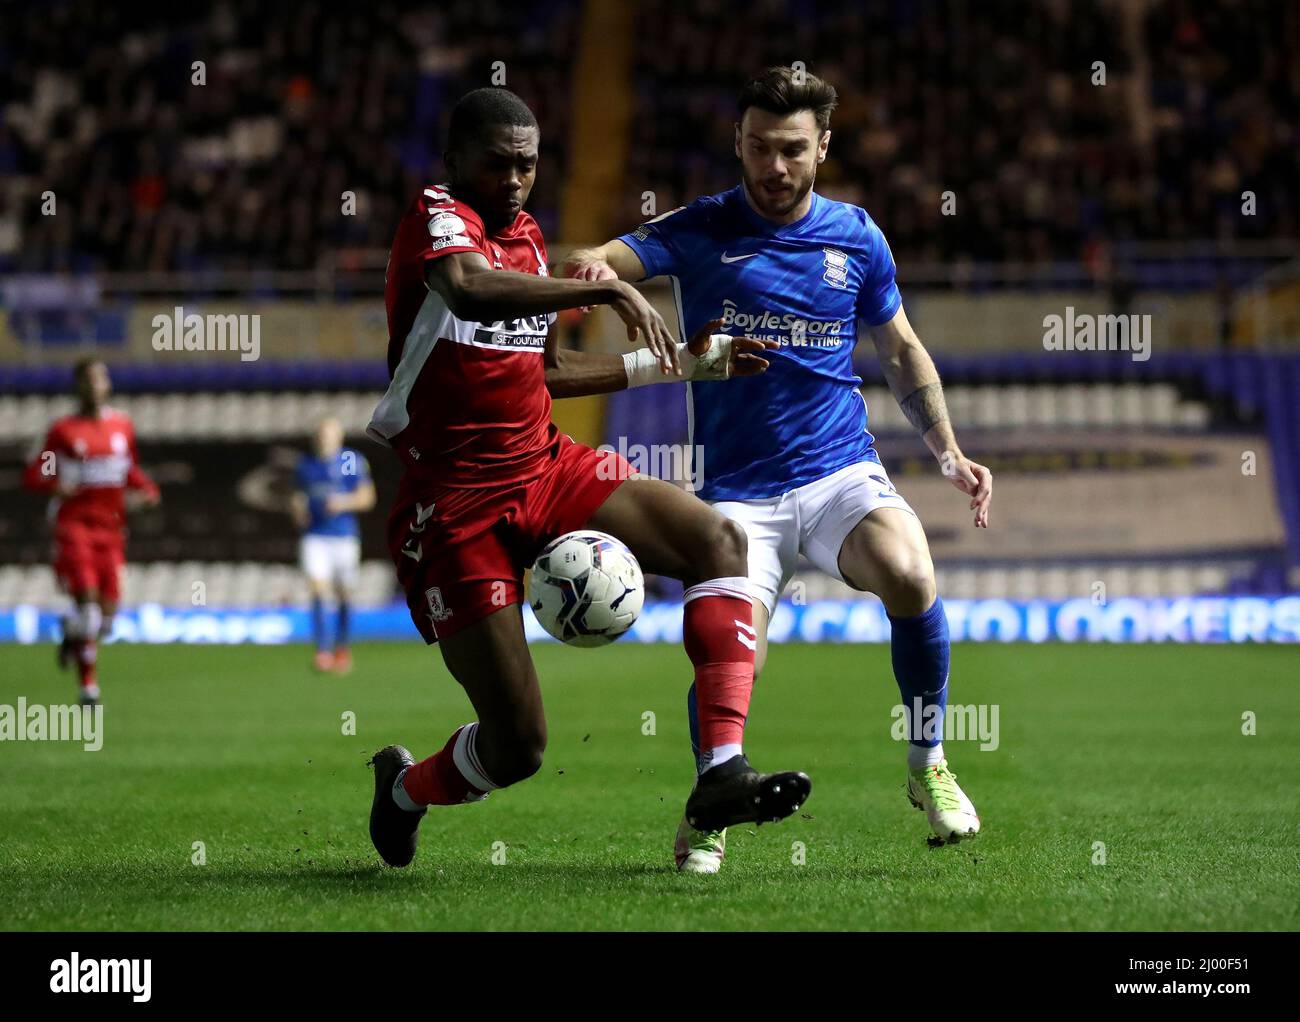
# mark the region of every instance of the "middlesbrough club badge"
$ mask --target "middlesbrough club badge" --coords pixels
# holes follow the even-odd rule
[[[431,622],[435,624],[445,621],[453,614],[452,610],[445,605],[440,587],[433,587],[427,590],[425,594],[428,605],[428,611]]]

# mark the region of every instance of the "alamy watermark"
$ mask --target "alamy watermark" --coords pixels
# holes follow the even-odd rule
[[[241,361],[256,361],[260,356],[260,314],[207,314],[187,313],[178,305],[169,313],[159,313],[151,319],[153,329],[152,346],[157,351],[239,351]]]
[[[56,741],[81,742],[85,751],[94,752],[103,748],[103,705],[54,705],[28,704],[26,697],[19,697],[16,705],[0,704],[0,741]]]
[[[914,697],[910,708],[903,704],[895,705],[892,710],[891,738],[897,741],[979,741],[980,751],[994,751],[1000,746],[1000,708],[998,704],[949,704],[944,711],[936,704],[926,705],[921,697]]]
[[[1076,313],[1074,306],[1066,306],[1065,315],[1049,314],[1043,318],[1043,347],[1049,351],[1130,351],[1134,362],[1146,362],[1151,356],[1151,314],[1106,314]]]
[[[151,1000],[151,959],[112,959],[82,958],[78,952],[72,952],[68,958],[54,959],[50,965],[51,976],[49,986],[52,993],[107,993],[130,994],[133,1002],[142,1003]]]
[[[620,436],[616,446],[604,443],[597,448],[598,452],[605,455],[617,454],[621,458],[605,457],[596,467],[596,476],[601,479],[631,479],[639,475],[686,485],[691,490],[699,489],[703,481],[704,463],[704,446],[668,443],[647,445],[638,443],[629,444],[626,437]]]

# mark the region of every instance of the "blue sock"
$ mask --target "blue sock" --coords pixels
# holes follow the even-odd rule
[[[915,617],[897,618],[890,616],[892,665],[907,716],[909,741],[913,748],[932,749],[941,745],[950,661],[949,631],[942,600],[938,596],[927,611]],[[914,719],[919,700],[920,720]],[[909,762],[918,757],[909,756]]]
[[[701,757],[696,686],[692,683],[688,691],[687,702],[689,730],[692,751],[698,770]]]
[[[337,622],[335,641],[335,650],[342,649],[348,647],[350,627],[350,604],[345,600],[341,600],[338,605]]]
[[[325,623],[323,602],[319,596],[313,596],[311,603],[311,612],[312,630],[316,649],[322,652],[326,647]]]

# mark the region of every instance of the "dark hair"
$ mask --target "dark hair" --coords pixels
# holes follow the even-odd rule
[[[813,112],[820,133],[829,129],[831,115],[837,106],[838,98],[835,88],[809,71],[783,66],[773,66],[764,70],[749,80],[741,91],[737,106],[739,119],[752,106],[775,114],[784,115],[806,110]]]
[[[484,130],[498,126],[539,127],[536,118],[525,102],[512,92],[504,88],[494,87],[483,87],[465,94],[455,105],[451,113],[448,137],[448,151],[454,151],[480,136]]]
[[[77,360],[73,367],[73,379],[75,384],[79,385],[86,377],[91,367],[98,364],[102,364],[103,360],[94,356],[86,356]]]

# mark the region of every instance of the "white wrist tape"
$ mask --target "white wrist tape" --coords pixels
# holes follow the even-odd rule
[[[704,353],[697,357],[690,354],[683,345],[680,350],[680,354],[684,375],[693,380],[723,380],[730,376],[730,359],[732,343],[732,336],[723,334],[712,334],[710,338],[710,344]]]
[[[710,346],[701,356],[693,356],[685,344],[677,344],[677,353],[683,376],[665,374],[661,371],[658,360],[649,348],[640,348],[622,355],[629,389],[649,384],[689,380],[725,380],[730,374],[731,336],[722,334],[715,334],[710,336]]]
[[[628,382],[628,389],[664,381],[669,379],[661,373],[658,361],[649,348],[639,348],[622,355]]]

